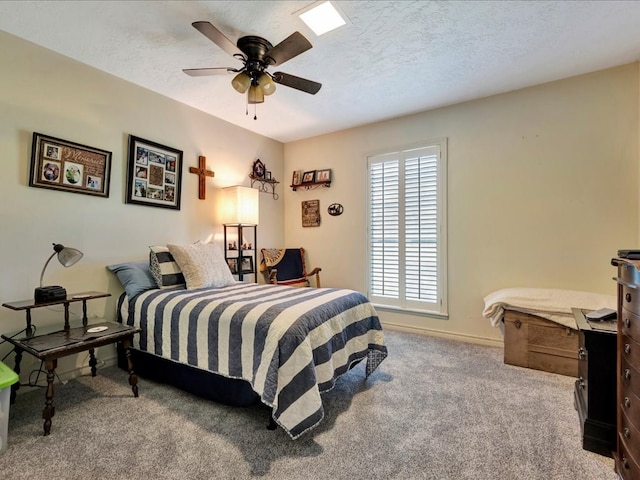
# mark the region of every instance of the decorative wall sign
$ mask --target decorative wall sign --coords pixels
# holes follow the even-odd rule
[[[112,152],[107,151],[75,143],[34,132],[33,139],[29,186],[105,197],[109,196],[110,173]]]
[[[319,200],[311,200],[307,201],[302,201],[302,227],[315,227],[320,226],[321,219],[320,212],[320,205]]]
[[[126,203],[136,204],[180,210],[180,203],[182,172],[183,152],[179,150],[137,137],[129,135],[129,150],[127,184]]]
[[[329,215],[334,216],[338,216],[342,214],[344,210],[343,206],[342,205],[338,203],[333,203],[335,204],[331,204],[328,208],[328,211]]]

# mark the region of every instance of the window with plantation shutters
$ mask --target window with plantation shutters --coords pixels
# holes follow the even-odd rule
[[[446,139],[427,145],[368,157],[369,187],[369,230],[368,241],[369,263],[369,296],[374,303],[380,305],[437,314],[446,314]]]

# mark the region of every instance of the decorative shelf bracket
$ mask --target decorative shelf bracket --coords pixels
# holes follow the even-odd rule
[[[307,183],[296,185],[290,185],[293,191],[297,191],[297,189],[300,189],[309,190],[318,188],[322,186],[323,187],[329,188],[331,184],[331,181],[324,181],[320,182],[317,182]]]
[[[264,193],[271,194],[274,200],[278,200],[279,196],[275,191],[276,187],[280,182],[279,181],[259,178],[249,175],[251,182],[251,187],[254,188],[254,184],[257,184],[257,188],[260,192]]]

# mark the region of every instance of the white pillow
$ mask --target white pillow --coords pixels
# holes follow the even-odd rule
[[[228,266],[220,250],[215,244],[209,243],[197,243],[188,245],[179,245],[167,244],[169,251],[182,271],[186,282],[187,289],[196,289],[210,287],[221,287],[234,284],[235,280],[232,275]]]

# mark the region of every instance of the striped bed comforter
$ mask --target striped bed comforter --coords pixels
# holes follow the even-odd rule
[[[374,308],[363,294],[352,290],[325,288],[297,288],[269,285],[238,283],[228,287],[193,290],[149,290],[121,303],[120,315],[127,323],[142,328],[139,336],[134,337],[134,348],[225,376],[247,380],[264,403],[273,408],[272,418],[294,439],[319,424],[325,414],[320,394],[333,388],[335,381],[355,363],[367,358],[366,375],[370,375],[387,355],[382,328]]]

